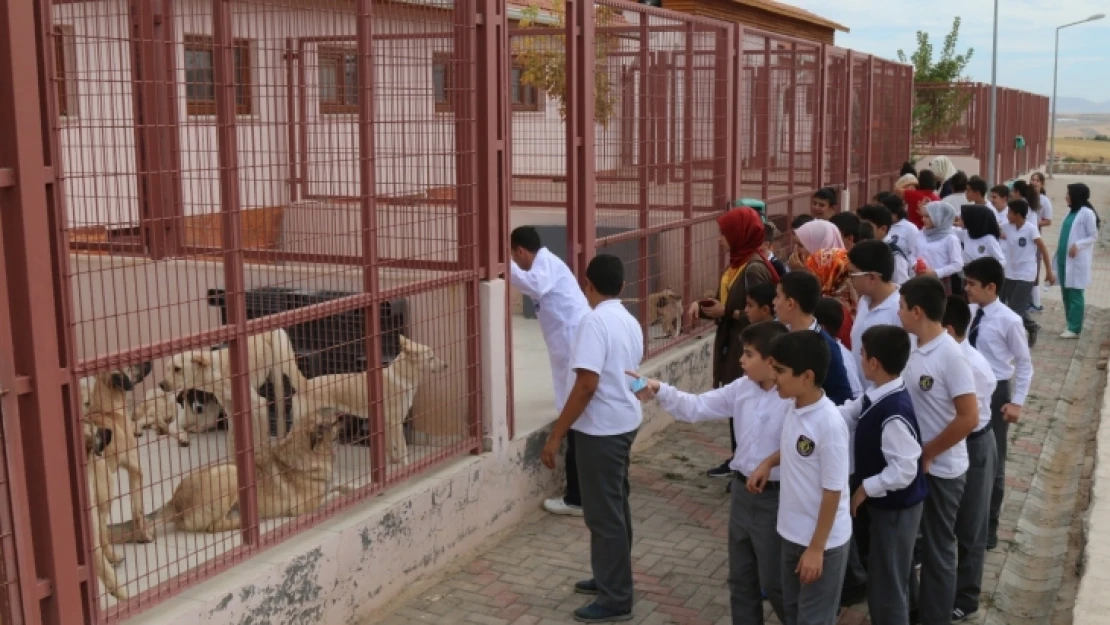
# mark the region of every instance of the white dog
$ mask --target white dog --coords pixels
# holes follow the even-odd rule
[[[189,446],[190,442],[187,434],[179,429],[178,423],[183,424],[189,421],[187,414],[193,410],[193,406],[185,407],[178,403],[176,393],[170,393],[160,389],[149,389],[145,396],[145,400],[136,405],[132,417],[136,427],[135,433],[136,437],[141,436],[143,431],[153,427],[159,435],[166,435],[173,436],[178,442],[180,446]]]
[[[404,465],[408,463],[407,445],[404,438],[403,422],[412,406],[415,395],[425,375],[430,372],[439,372],[448,368],[448,364],[437,358],[431,348],[400,336],[401,353],[383,372],[383,387],[386,430],[390,461]],[[350,374],[339,374],[319,376],[308,380],[308,392],[299,394],[294,398],[296,414],[310,414],[309,411],[329,408],[366,419],[370,418],[370,405],[367,398],[367,372]]]

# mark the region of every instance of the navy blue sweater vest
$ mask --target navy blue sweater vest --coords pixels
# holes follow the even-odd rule
[[[853,399],[851,387],[843,360],[843,356],[838,341],[822,329],[820,333],[827,343],[830,353],[830,359],[826,377],[822,386],[826,395],[835,405],[840,406]]]
[[[857,424],[854,442],[855,478],[860,484],[864,480],[880,473],[886,468],[887,464],[881,445],[884,424],[890,419],[899,418],[909,425],[917,441],[921,443],[921,436],[910,394],[904,388],[885,395],[863,413]],[[868,498],[868,504],[879,508],[890,509],[904,509],[923,501],[927,493],[927,483],[919,460],[915,480],[904,489],[888,492],[884,497]]]

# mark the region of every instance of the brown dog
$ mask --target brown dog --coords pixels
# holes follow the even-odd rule
[[[90,533],[92,555],[95,572],[108,592],[121,601],[127,600],[126,590],[119,585],[114,567],[123,561],[123,557],[116,553],[111,544],[107,521],[109,517],[114,490],[108,464],[102,455],[113,437],[112,430],[93,427],[85,427],[85,443],[87,455],[86,471],[93,507],[95,527]]]
[[[683,312],[681,297],[668,287],[658,292],[648,295],[648,302],[651,318],[651,323],[659,322],[666,338],[670,338],[678,335],[681,329]]]
[[[325,503],[332,492],[344,492],[344,488],[332,486],[335,441],[339,416],[335,411],[323,409],[310,416],[302,415],[287,436],[271,445],[263,445],[255,451],[255,464],[259,515],[261,519],[293,517],[318,509]],[[197,469],[185,475],[166,504],[145,519],[149,523],[174,522],[177,528],[185,531],[213,533],[240,529],[242,525],[238,503],[239,492],[236,464],[223,463]],[[112,536],[126,536],[133,533],[132,521],[110,527]]]

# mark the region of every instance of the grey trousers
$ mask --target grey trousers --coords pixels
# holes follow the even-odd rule
[[[943,479],[931,475],[927,476],[929,492],[924,502],[921,526],[922,534],[920,584],[917,606],[921,625],[950,625],[952,609],[956,592],[957,556],[957,544],[955,532],[956,517],[965,486],[966,474],[952,479]]]
[[[996,471],[997,457],[996,444],[992,431],[971,434],[967,440],[967,444],[970,466],[966,476],[966,484],[959,506],[955,528],[958,547],[957,589],[954,606],[970,614],[978,609],[988,534],[989,506]]]
[[[837,619],[844,576],[847,564],[849,544],[825,550],[821,577],[813,583],[806,585],[801,584],[799,575],[795,571],[800,560],[807,547],[782,539],[782,566],[785,625],[834,625]]]
[[[1028,310],[1033,300],[1034,282],[1006,279],[999,297],[1005,304],[1020,316],[1027,331],[1031,331],[1031,328],[1036,328],[1038,324],[1030,317]]]
[[[604,607],[624,611],[632,610],[633,601],[633,575],[631,557],[632,535],[632,522],[629,498],[630,489],[629,478],[630,452],[637,430],[623,434],[608,436],[594,436],[575,431],[576,458],[581,490],[584,521],[590,532],[591,567],[598,589],[597,603]]]
[[[729,580],[732,625],[762,625],[764,621],[764,610],[760,591],[763,590],[780,622],[784,620],[782,583],[782,540],[776,530],[780,491],[768,489],[759,494],[752,494],[738,478],[734,478],[731,490],[731,507],[729,523]]]
[[[871,548],[869,564],[868,608],[872,625],[908,625],[909,617],[910,581],[914,566],[913,553],[923,511],[923,502],[907,508],[894,510],[869,506],[870,522],[869,532]]]
[[[1002,407],[1011,401],[1010,380],[999,380],[991,400],[991,423],[996,443],[997,460],[990,500],[990,507],[988,529],[988,544],[996,544],[1000,517],[1004,499],[1005,487],[1005,469],[1008,451],[1008,435],[1009,423],[1002,417]]]

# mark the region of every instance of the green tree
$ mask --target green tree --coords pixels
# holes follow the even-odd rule
[[[913,133],[915,145],[927,143],[938,135],[946,132],[958,124],[973,98],[972,90],[962,87],[961,82],[967,82],[964,72],[974,53],[974,48],[968,48],[964,54],[957,54],[958,36],[961,23],[961,17],[955,17],[951,30],[945,38],[939,57],[934,60],[934,48],[927,32],[920,31],[916,33],[917,49],[908,58],[904,51],[898,50],[898,57],[901,62],[911,64],[915,71],[915,83],[931,85],[916,90],[915,104],[913,114]]]

